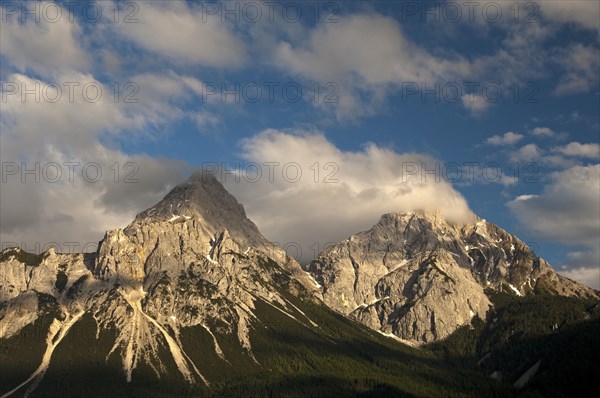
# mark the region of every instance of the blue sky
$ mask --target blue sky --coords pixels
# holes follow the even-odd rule
[[[192,170],[212,162],[234,169],[250,164],[263,166],[265,162],[297,162],[303,172],[303,180],[290,183],[277,174],[275,180],[224,181],[268,238],[302,245],[305,258],[313,245],[341,239],[375,223],[383,212],[423,209],[441,211],[447,218],[463,222],[474,213],[518,235],[564,274],[598,288],[600,284],[600,169],[599,4],[588,1],[510,2],[478,1],[472,10],[462,2],[204,2],[167,1],[137,2],[3,2],[0,53],[2,151],[2,241],[32,248],[54,242],[65,247],[72,241],[84,246],[101,238],[104,230],[124,226],[134,214],[155,202]],[[79,170],[92,162],[104,172],[95,182],[83,177]],[[44,174],[49,164],[59,164],[63,177],[53,180]],[[69,161],[79,164],[73,180],[66,179]],[[437,175],[420,175],[423,168],[438,168]],[[323,183],[324,176],[333,171],[336,183]],[[443,173],[461,167],[462,177]],[[320,171],[318,182],[313,182],[315,161]],[[123,183],[128,172],[136,182]],[[36,163],[42,178],[35,182]],[[98,86],[103,95],[93,97]]]

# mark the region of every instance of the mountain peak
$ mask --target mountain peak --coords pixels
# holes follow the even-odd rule
[[[160,219],[165,217],[169,219],[174,215],[183,215],[184,211],[189,211],[206,215],[213,213],[217,213],[226,212],[246,219],[245,211],[243,207],[223,186],[216,178],[213,174],[205,173],[200,171],[191,175],[187,180],[173,188],[160,202],[148,209],[138,214],[136,218],[144,218],[151,217]]]
[[[468,222],[459,222],[447,219],[441,210],[426,210],[416,209],[418,210],[384,213],[379,220],[405,220],[416,219],[430,222],[431,224],[438,225],[464,226],[473,225],[482,225],[486,223],[486,220],[476,216]]]
[[[216,232],[227,230],[233,239],[245,244],[263,244],[267,241],[260,233],[255,224],[247,218],[244,208],[223,186],[213,174],[199,171],[191,175],[187,180],[173,188],[160,202],[138,214],[128,229],[144,224],[162,222],[179,223],[194,220],[207,229]]]
[[[226,236],[227,245],[232,243],[243,252],[253,249],[263,253],[277,262],[306,286],[312,286],[312,283],[296,261],[287,255],[281,248],[277,247],[261,234],[257,226],[247,217],[243,206],[227,191],[214,174],[198,171],[191,175],[187,180],[173,188],[160,202],[138,214],[130,225],[121,232],[138,244],[154,246],[156,240],[161,240],[163,245],[170,241],[173,250],[177,250],[181,243],[195,240],[194,244],[202,246],[198,250],[206,253],[212,259],[210,252],[214,251],[221,236]],[[178,269],[179,265],[165,266],[169,261],[162,258],[160,268]],[[112,240],[119,241],[119,232],[115,231]],[[100,247],[103,248],[110,239],[105,238]],[[104,249],[110,251],[109,245]],[[168,249],[165,253],[171,253]]]
[[[324,302],[333,308],[383,333],[391,333],[403,339],[421,343],[443,338],[460,326],[468,324],[476,313],[483,319],[490,304],[486,291],[506,292],[518,296],[547,293],[596,299],[600,297],[596,291],[562,277],[554,272],[549,264],[538,256],[524,242],[495,225],[480,218],[470,224],[451,224],[440,213],[416,211],[384,214],[371,229],[351,236],[339,244],[329,247],[307,266],[307,270],[322,287]]]
[[[444,216],[441,212],[437,211],[413,210],[415,211],[408,211],[387,213],[382,215],[380,219],[380,223],[399,222],[408,222],[411,220],[417,220],[426,221],[436,225],[439,224],[446,224],[448,223]]]

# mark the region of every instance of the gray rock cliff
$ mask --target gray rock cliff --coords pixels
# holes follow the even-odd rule
[[[480,219],[472,225],[458,225],[447,223],[439,213],[407,212],[396,214],[385,214],[370,230],[359,233],[322,252],[317,259],[307,266],[307,270],[322,287],[323,299],[327,305],[381,332],[417,343],[429,342],[446,337],[460,326],[468,324],[475,315],[483,319],[491,304],[484,290],[504,290],[517,295],[533,294],[537,289],[566,296],[598,297],[598,292],[556,274],[548,263],[539,257],[522,241],[493,224]]]

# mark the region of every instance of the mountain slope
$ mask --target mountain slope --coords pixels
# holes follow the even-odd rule
[[[411,396],[468,396],[464,384],[487,394],[506,387],[482,377],[447,371],[444,363],[431,353],[406,347],[332,311],[315,298],[314,284],[293,259],[267,241],[246,217],[242,206],[210,175],[197,174],[168,194],[162,202],[138,215],[127,228],[108,231],[95,254],[60,254],[52,250],[36,256],[14,248],[0,252],[0,393],[4,396],[111,396],[263,396],[271,394],[295,395],[332,393],[342,396],[368,395]]]
[[[375,329],[417,343],[429,342],[444,338],[461,326],[468,324],[475,315],[483,319],[492,304],[484,290],[507,291],[519,296],[544,291],[554,294],[587,298],[598,298],[598,292],[556,274],[548,263],[539,257],[522,241],[491,223],[481,220],[471,225],[457,225],[448,223],[439,215],[432,213],[409,212],[398,214],[385,214],[372,229],[352,236],[339,244],[324,251],[306,269],[322,287],[323,299],[327,305]]]
[[[46,337],[48,344],[40,365],[17,390],[38,384],[47,370],[54,350],[69,331],[84,315],[92,315],[99,330],[114,330],[115,339],[108,356],[120,357],[128,382],[140,363],[148,364],[158,377],[165,371],[165,352],[183,378],[188,382],[210,384],[182,347],[180,329],[187,327],[201,326],[212,336],[216,333],[234,335],[246,354],[254,358],[249,337],[251,323],[256,320],[255,307],[257,300],[261,300],[301,324],[311,323],[271,285],[289,269],[303,275],[299,266],[280,249],[270,244],[246,216],[242,206],[210,175],[195,174],[185,183],[177,187],[158,204],[142,213],[125,229],[109,231],[100,244],[96,255],[87,259],[82,255],[62,255],[51,250],[27,264],[28,255],[17,249],[3,252],[1,297],[0,337],[9,338],[38,318],[39,295],[44,294],[52,299],[60,317],[52,321]],[[221,349],[215,337],[213,350],[226,362]],[[289,286],[290,290],[302,288],[301,282],[297,287]]]
[[[460,328],[446,339],[424,346],[447,360],[449,365],[457,369],[477,369],[485,375],[492,375],[517,387],[519,396],[567,397],[591,397],[597,395],[597,376],[600,372],[600,361],[598,357],[600,350],[600,307],[597,300],[587,300],[544,293],[519,297],[507,293],[489,292],[494,306],[484,321],[476,317],[471,325]],[[531,369],[537,369],[531,378],[524,377]]]

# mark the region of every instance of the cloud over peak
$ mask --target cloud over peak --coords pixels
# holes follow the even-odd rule
[[[465,200],[449,183],[433,175],[423,175],[422,170],[435,170],[436,160],[430,156],[416,153],[400,153],[372,144],[366,144],[360,151],[346,151],[339,148],[319,132],[286,132],[270,129],[246,139],[242,142],[242,156],[247,161],[260,166],[264,175],[255,182],[246,182],[242,179],[237,183],[231,178],[225,179],[225,186],[245,205],[249,217],[254,220],[267,237],[278,241],[283,245],[293,243],[302,248],[302,260],[307,261],[314,257],[310,247],[344,240],[349,234],[371,227],[385,213],[416,210],[439,211],[451,222],[472,222],[474,217]],[[273,164],[273,180],[268,179],[266,163]],[[296,181],[299,171],[301,177]]]

